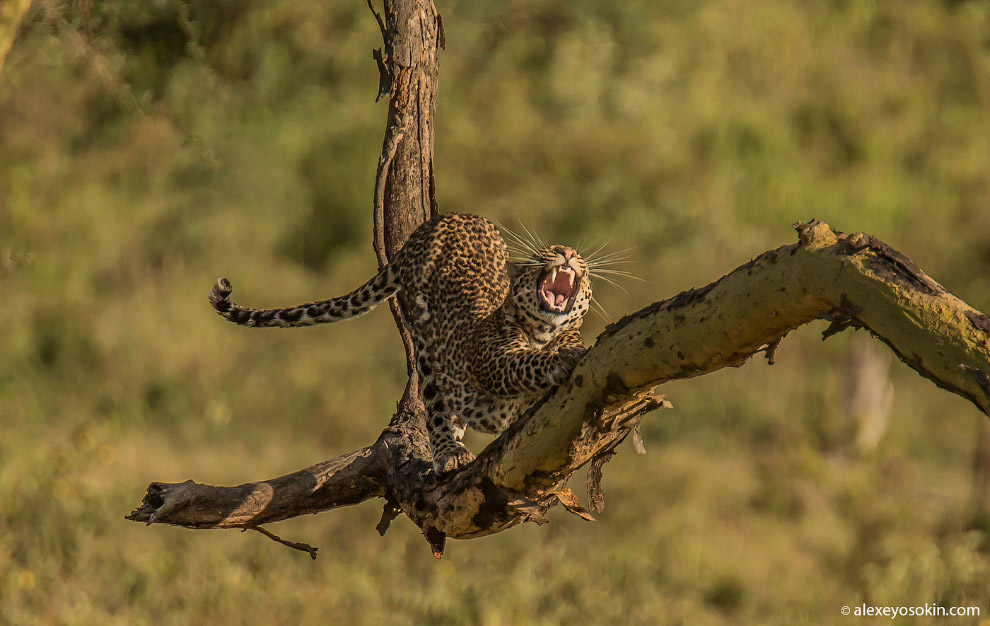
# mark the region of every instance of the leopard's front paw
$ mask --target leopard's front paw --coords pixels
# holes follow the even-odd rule
[[[573,347],[563,348],[558,352],[560,362],[553,375],[553,383],[558,384],[566,380],[588,349],[582,346],[577,346]]]
[[[475,454],[470,451],[462,444],[458,443],[456,448],[443,451],[434,451],[434,456],[433,463],[435,471],[439,474],[443,474],[455,471],[467,465],[476,458]]]
[[[588,351],[587,347],[581,346],[573,346],[575,347],[562,348],[559,352],[562,360],[569,371],[572,370]]]

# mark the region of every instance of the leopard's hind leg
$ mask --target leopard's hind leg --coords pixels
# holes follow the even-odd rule
[[[461,442],[465,429],[464,421],[456,415],[457,406],[453,393],[455,385],[445,375],[437,371],[428,346],[424,345],[418,351],[417,369],[419,373],[423,399],[427,410],[427,420],[426,425],[432,448],[434,469],[438,473],[451,472],[471,462],[476,456]]]

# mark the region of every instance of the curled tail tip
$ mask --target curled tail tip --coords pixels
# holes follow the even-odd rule
[[[229,298],[232,291],[232,286],[227,278],[223,277],[218,279],[209,295],[209,300],[212,306],[219,312],[223,312],[229,310],[231,306]]]

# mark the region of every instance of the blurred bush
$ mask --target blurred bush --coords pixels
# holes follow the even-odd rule
[[[362,2],[35,1],[0,77],[0,472],[0,620],[9,623],[311,623],[327,619],[358,623],[833,623],[842,604],[929,604],[990,606],[987,528],[970,524],[970,462],[980,417],[975,409],[895,364],[892,426],[872,455],[858,455],[841,405],[849,336],[820,344],[813,328],[794,333],[782,346],[773,369],[759,363],[666,388],[677,408],[645,423],[648,457],[623,453],[605,469],[609,508],[595,526],[556,513],[553,524],[452,546],[438,564],[410,524],[397,523],[383,541],[374,534],[375,505],[284,523],[280,532],[322,546],[317,563],[255,536],[142,527],[122,521],[151,479],[234,483],[283,473],[366,444],[386,422],[403,385],[403,363],[388,315],[379,313],[342,326],[273,333],[228,327],[211,314],[204,296],[218,275],[230,276],[246,303],[281,305],[342,293],[371,275],[371,194],[385,114],[369,49],[380,45],[376,24]],[[550,240],[633,249],[629,296],[603,285],[597,293],[614,317],[686,288],[704,284],[770,247],[794,240],[789,224],[816,216],[845,231],[866,230],[894,244],[976,308],[990,309],[990,12],[986,2],[595,2],[455,0],[439,4],[447,32],[436,129],[438,196],[442,210],[480,213],[512,226],[518,218]],[[589,343],[606,322],[595,318],[586,326]]]

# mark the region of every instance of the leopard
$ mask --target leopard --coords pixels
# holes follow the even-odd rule
[[[248,327],[299,327],[357,318],[391,297],[401,297],[405,321],[413,341],[434,471],[440,476],[462,468],[476,457],[462,442],[467,427],[497,436],[569,376],[586,351],[579,331],[592,303],[591,267],[571,246],[528,243],[525,256],[513,261],[497,225],[486,218],[469,214],[443,213],[421,224],[394,256],[374,277],[344,296],[283,308],[261,309],[243,307],[231,300],[232,286],[227,278],[218,279],[208,297],[216,312],[229,322]]]

